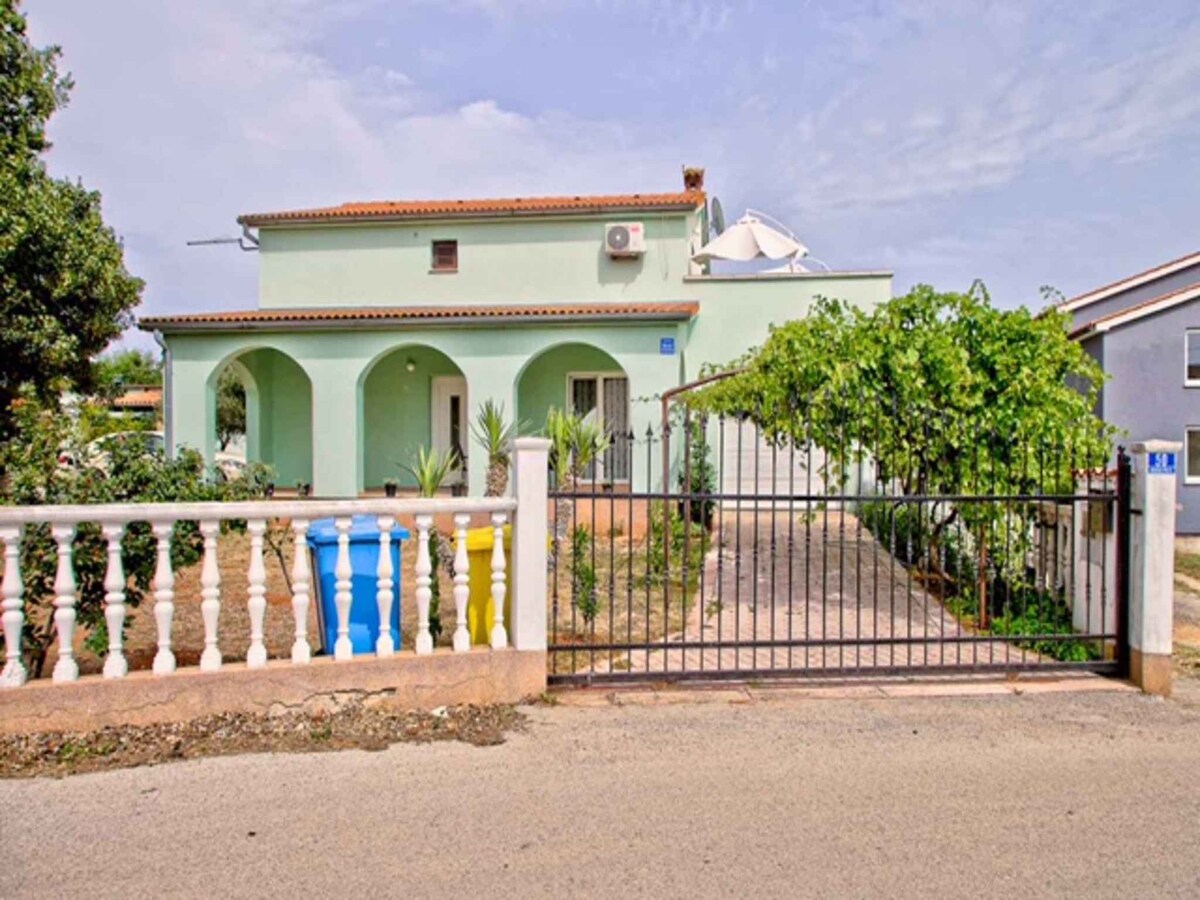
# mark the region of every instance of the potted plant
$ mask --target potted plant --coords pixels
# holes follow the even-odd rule
[[[273,498],[275,493],[275,486],[274,482],[268,482],[264,489],[264,493],[267,498]]]
[[[485,497],[499,497],[506,493],[509,476],[511,442],[517,431],[517,425],[506,421],[503,404],[489,399],[481,405],[472,426],[472,434],[476,442],[487,455],[487,469]]]
[[[398,484],[397,480],[393,478],[389,478],[384,481],[385,496],[389,498],[394,498],[397,496]]]
[[[297,488],[297,496],[300,498],[308,498],[311,493],[311,484],[303,481],[298,481],[296,486]]]

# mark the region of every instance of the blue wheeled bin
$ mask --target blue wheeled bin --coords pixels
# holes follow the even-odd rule
[[[349,634],[354,654],[373,654],[380,627],[377,599],[380,534],[375,515],[358,515],[353,517],[350,532],[350,558],[352,570],[352,600],[349,618]],[[338,550],[338,535],[333,518],[314,521],[310,526],[307,541],[313,555],[318,597],[317,607],[323,652],[332,653],[337,638],[336,569]],[[394,600],[391,611],[391,629],[397,650],[400,646],[400,610],[401,606],[400,553],[402,541],[409,539],[409,531],[395,525],[391,532],[391,545]]]

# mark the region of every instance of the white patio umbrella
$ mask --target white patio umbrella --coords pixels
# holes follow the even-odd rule
[[[749,212],[699,250],[692,258],[697,262],[705,262],[716,259],[738,261],[747,261],[760,258],[775,259],[796,259],[807,255],[808,249],[792,236],[787,235],[764,223],[760,217]]]

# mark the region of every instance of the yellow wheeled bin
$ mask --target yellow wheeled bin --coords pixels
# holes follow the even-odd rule
[[[481,527],[467,530],[468,573],[469,596],[467,612],[468,628],[472,644],[489,644],[491,631],[495,617],[495,605],[491,594],[492,576],[492,557],[494,545],[494,529],[490,527]],[[506,587],[504,617],[506,625],[510,620],[512,585],[511,540],[511,525],[505,525],[503,531],[504,548],[506,560]]]

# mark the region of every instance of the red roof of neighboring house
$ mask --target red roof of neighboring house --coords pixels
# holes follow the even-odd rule
[[[237,221],[241,224],[253,227],[263,225],[318,222],[333,220],[382,220],[414,218],[483,217],[599,212],[623,210],[689,210],[703,206],[706,194],[701,190],[689,190],[684,192],[608,195],[588,195],[483,199],[353,202],[336,206],[273,212],[242,214]]]
[[[675,302],[604,302],[577,304],[416,306],[396,307],[283,309],[218,312],[144,318],[138,321],[141,330],[248,330],[287,326],[338,328],[360,326],[364,323],[379,325],[393,324],[438,325],[499,323],[507,321],[522,322],[568,322],[634,319],[649,320],[686,320],[698,314],[699,306],[695,301]]]
[[[162,390],[158,388],[139,388],[129,390],[123,395],[112,400],[111,405],[116,408],[154,408],[162,401]]]

